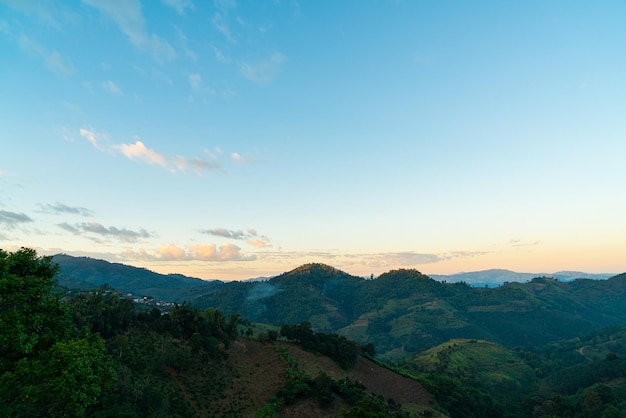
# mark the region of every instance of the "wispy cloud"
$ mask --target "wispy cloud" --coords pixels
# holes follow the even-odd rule
[[[231,230],[221,227],[216,228],[203,230],[199,232],[210,235],[215,236],[233,239],[240,240],[252,235],[256,235],[256,233],[254,234],[247,233],[242,230]]]
[[[194,245],[189,247],[189,253],[192,259],[207,261],[250,261],[256,258],[254,255],[248,256],[241,255],[241,248],[233,244],[226,243],[219,246],[219,247],[214,244],[204,244]]]
[[[122,32],[126,35],[133,46],[141,50],[146,51],[152,54],[156,60],[160,62],[173,60],[176,56],[176,52],[168,42],[155,34],[150,34],[147,29],[145,23],[141,10],[141,4],[138,0],[112,1],[108,0],[81,0],[86,4],[95,8],[116,22]]]
[[[250,157],[246,156],[243,156],[237,152],[233,152],[230,156],[232,161],[236,163],[243,164],[249,161],[250,161]]]
[[[104,90],[113,95],[117,96],[122,95],[122,91],[113,81],[109,80],[102,82],[101,86]]]
[[[247,243],[257,248],[267,248],[272,247],[271,241],[268,237],[258,234],[255,228],[250,228],[245,231],[241,229],[237,230],[233,230],[222,227],[208,229],[199,232],[214,236],[236,240],[246,240]]]
[[[178,34],[179,41],[181,49],[182,49],[186,56],[194,61],[197,61],[198,55],[189,45],[187,37],[181,29],[175,25],[172,25]]]
[[[30,217],[23,213],[19,213],[10,211],[0,210],[0,224],[4,225],[7,229],[13,229],[21,224],[33,222],[33,221]]]
[[[86,217],[93,216],[93,211],[83,207],[75,207],[69,206],[58,202],[53,204],[40,205],[44,212],[54,214],[73,214],[82,216]]]
[[[44,2],[33,0],[2,0],[1,2],[10,7],[29,17],[29,18],[33,16],[42,23],[49,25],[57,29],[63,28],[61,24],[56,18],[54,14],[58,14],[54,7],[61,5],[54,2]],[[70,13],[66,10],[59,14],[66,15]]]
[[[267,59],[256,63],[244,63],[240,65],[240,72],[244,78],[255,83],[263,84],[271,81],[279,74],[287,59],[286,56],[278,52],[276,52]]]
[[[179,173],[184,173],[190,171],[197,175],[210,170],[222,172],[223,171],[219,162],[215,158],[209,161],[196,157],[189,158],[176,155],[174,156],[168,156],[148,147],[136,137],[135,143],[121,144],[111,144],[106,134],[99,133],[91,129],[82,128],[79,132],[81,136],[88,140],[94,147],[100,151],[112,154],[120,154],[131,160],[138,161],[153,165],[157,165],[169,171],[174,174]]]
[[[470,258],[487,254],[486,252],[464,251],[437,254],[433,253],[422,253],[413,251],[370,253],[343,253],[339,251],[314,251],[292,252],[279,250],[265,250],[256,252],[257,256],[264,260],[272,262],[283,262],[287,260],[297,260],[297,262],[304,262],[317,261],[331,264],[338,268],[350,270],[361,270],[365,269],[380,270],[387,270],[395,268],[413,268],[425,265],[432,264],[458,258]]]
[[[163,4],[172,8],[176,11],[176,13],[182,16],[185,15],[186,10],[188,9],[191,11],[195,10],[195,6],[191,0],[162,0]]]
[[[228,41],[234,43],[235,41],[231,31],[230,27],[222,13],[215,13],[212,18],[211,22],[216,30],[222,34]]]
[[[509,240],[509,244],[512,246],[516,247],[529,246],[536,246],[542,244],[542,241],[540,240],[528,241],[524,241],[520,239],[516,238],[513,238]]]
[[[231,60],[231,59],[224,54],[220,49],[213,45],[211,45],[211,49],[213,50],[216,60],[220,63],[225,64],[230,64]]]
[[[191,73],[193,74],[188,74],[188,80],[191,87],[195,90],[197,90],[201,88],[202,84],[202,78],[200,74],[196,73]]]
[[[236,1],[232,0],[214,0],[214,4],[216,11],[211,18],[211,22],[216,30],[220,33],[230,42],[234,43],[236,40],[233,35],[229,24],[227,21],[229,15],[236,7]]]
[[[100,151],[104,152],[111,153],[108,135],[94,131],[89,129],[81,128],[79,130],[79,134],[86,139],[91,143],[93,147]]]
[[[273,247],[268,237],[262,236],[261,237],[249,239],[247,242],[251,245],[257,248],[268,248]]]
[[[72,74],[74,70],[73,66],[65,61],[59,52],[55,51],[49,51],[41,45],[23,34],[18,38],[18,43],[21,49],[27,54],[38,58],[42,60],[47,68],[56,73],[64,76]]]
[[[137,141],[133,144],[124,144],[116,145],[115,147],[120,150],[123,155],[132,160],[137,160],[145,162],[149,164],[154,164],[159,165],[167,169],[171,169],[168,166],[168,160],[166,156],[152,149],[148,148],[141,141]]]
[[[75,223],[77,224],[62,223],[58,224],[59,227],[67,231],[76,235],[86,234],[90,239],[94,239],[94,237],[89,237],[89,234],[94,235],[97,242],[99,238],[110,239],[115,239],[127,243],[134,243],[143,238],[149,238],[155,236],[144,229],[134,230],[123,228],[118,228],[114,226],[108,227],[96,222],[86,222],[84,223]]]

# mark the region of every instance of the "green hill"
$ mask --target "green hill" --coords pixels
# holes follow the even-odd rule
[[[398,360],[450,340],[459,338],[488,340],[510,347],[531,345],[542,346],[556,340],[578,337],[612,324],[626,324],[626,273],[606,280],[578,279],[566,282],[544,277],[535,278],[525,283],[513,282],[494,288],[472,287],[464,283],[441,283],[415,270],[403,269],[387,272],[374,279],[353,276],[324,264],[307,264],[265,281],[223,282],[209,282],[177,275],[161,275],[145,270],[92,259],[56,256],[55,260],[61,265],[60,283],[68,285],[78,280],[97,286],[106,283],[122,291],[140,295],[149,295],[167,301],[188,301],[202,309],[213,307],[228,313],[238,313],[252,321],[277,326],[309,321],[317,331],[334,332],[363,343],[373,343],[382,359]]]
[[[393,270],[375,279],[355,277],[323,264],[308,264],[264,282],[207,282],[176,275],[164,276],[141,269],[84,258],[60,257],[63,283],[98,288],[94,293],[73,292],[63,295],[49,291],[57,269],[50,258],[37,258],[33,250],[23,249],[14,255],[0,251],[0,292],[3,348],[0,364],[0,410],[8,416],[45,415],[140,416],[372,416],[533,417],[620,417],[626,407],[626,273],[606,280],[577,279],[568,283],[542,276],[525,283],[511,283],[495,288],[473,288],[464,283],[440,283],[414,270]],[[149,290],[165,301],[188,299],[191,303],[174,304],[163,311],[132,303],[125,293]],[[375,361],[358,356],[360,351],[370,356],[376,351]],[[99,287],[105,283],[121,288]]]
[[[193,299],[199,295],[208,293],[221,286],[223,282],[217,281],[207,281],[178,274],[162,275],[146,269],[84,257],[75,257],[63,254],[53,256],[53,261],[61,266],[60,272],[56,277],[57,282],[62,286],[69,288],[88,289],[94,289],[106,284],[118,290],[138,296],[151,296],[157,299],[172,302],[180,302]]]

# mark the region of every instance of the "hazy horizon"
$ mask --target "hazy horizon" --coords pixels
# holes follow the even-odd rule
[[[355,275],[376,275],[395,268],[415,268],[426,274],[445,274],[501,268],[514,271],[607,273],[625,271],[626,156],[626,85],[623,46],[626,41],[626,5],[619,3],[555,2],[420,2],[399,0],[327,2],[264,2],[172,0],[111,2],[106,0],[20,2],[0,0],[0,248],[11,252],[25,245],[47,255],[63,252],[207,279],[233,280],[271,275],[308,262],[323,262]]]

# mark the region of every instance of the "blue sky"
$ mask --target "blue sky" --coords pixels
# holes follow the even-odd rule
[[[428,275],[497,268],[546,273],[562,270],[615,273],[626,271],[626,164],[626,5],[620,1],[356,1],[98,0],[66,1],[0,0],[0,248],[11,251],[26,245],[44,254],[68,253],[209,279],[230,280],[277,274],[308,262],[324,262],[353,274],[376,275],[394,268],[416,268]]]

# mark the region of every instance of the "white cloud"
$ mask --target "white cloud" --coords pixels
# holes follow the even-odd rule
[[[278,75],[287,59],[283,54],[276,52],[266,60],[252,64],[250,63],[244,63],[240,65],[240,72],[244,78],[250,81],[261,84],[270,82]]]
[[[249,244],[257,248],[266,248],[273,247],[273,246],[270,242],[269,238],[262,236],[264,237],[254,238],[247,241],[248,243]]]
[[[232,152],[230,156],[231,160],[236,163],[239,164],[245,164],[253,161],[253,159],[251,156],[247,155],[244,156],[237,152]]]
[[[176,52],[168,42],[155,34],[148,33],[141,11],[141,5],[139,0],[112,1],[110,0],[81,0],[86,4],[95,8],[115,21],[121,30],[128,38],[131,44],[138,49],[152,53],[155,59],[160,62],[173,60],[176,56]]]
[[[113,95],[122,95],[122,91],[113,81],[109,80],[107,80],[101,84],[102,88],[106,91]]]
[[[146,250],[142,248],[135,252],[131,247],[125,247],[118,257],[124,260],[129,260],[152,261],[156,258],[152,255],[148,254]]]
[[[214,244],[204,244],[194,245],[189,247],[189,254],[192,259],[206,261],[242,261],[251,260],[255,258],[254,256],[245,257],[240,253],[241,248],[235,245],[226,243],[228,244],[223,244],[218,247]]]
[[[201,175],[205,171],[211,170],[222,171],[220,166],[218,162],[214,161],[206,161],[200,158],[195,157],[193,158],[187,158],[179,156],[171,157],[178,171],[185,172],[190,169],[197,175]]]
[[[122,152],[123,155],[132,160],[139,160],[151,164],[159,165],[169,170],[167,158],[162,154],[152,149],[147,148],[141,141],[137,141],[133,144],[123,144],[115,146]]]
[[[165,260],[184,260],[188,258],[185,250],[173,244],[168,245],[160,248],[154,251],[159,255],[160,259]]]
[[[246,256],[241,253],[241,249],[237,246],[232,244],[223,244],[219,246],[212,244],[198,244],[189,246],[185,249],[173,244],[169,244],[154,250],[158,256],[154,259],[165,261],[180,261],[191,260],[215,262],[240,261],[250,261],[256,258],[254,255]],[[129,252],[128,255],[135,255],[135,252]]]
[[[23,51],[32,56],[42,59],[46,67],[52,71],[60,75],[69,75],[73,73],[74,69],[72,65],[65,62],[61,55],[56,51],[49,52],[42,46],[25,35],[21,34],[18,40],[18,44]]]
[[[191,11],[195,10],[195,6],[191,0],[162,0],[163,4],[172,8],[176,11],[176,13],[182,16],[185,15],[186,8]]]
[[[84,129],[86,128],[81,128],[79,131],[80,136],[86,138],[94,147],[100,151],[105,152],[111,152],[107,148],[108,141],[108,137],[106,134],[98,133],[92,130]],[[102,142],[107,143],[106,145]]]
[[[208,161],[195,157],[190,158],[179,156],[168,156],[148,147],[141,141],[137,139],[134,143],[122,144],[110,144],[106,134],[98,133],[93,130],[82,128],[79,131],[80,135],[85,138],[97,149],[102,152],[113,154],[118,153],[131,160],[138,161],[153,165],[157,165],[173,173],[192,171],[195,175],[202,175],[203,172],[211,170],[218,171],[223,171],[217,158]]]

